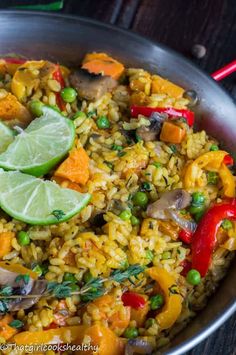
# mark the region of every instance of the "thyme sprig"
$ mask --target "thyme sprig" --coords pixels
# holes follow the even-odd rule
[[[37,294],[19,295],[14,294],[10,294],[9,290],[6,292],[0,293],[0,312],[7,307],[7,303],[12,299],[23,299],[30,298],[51,297],[55,297],[59,299],[66,298],[75,295],[79,295],[82,302],[89,302],[103,295],[106,291],[103,285],[107,281],[113,281],[121,283],[127,280],[133,283],[132,277],[138,279],[138,275],[145,270],[145,266],[136,264],[129,266],[125,269],[117,270],[112,271],[109,277],[105,278],[93,278],[81,287],[81,289],[77,291],[72,291],[71,288],[72,283],[69,281],[65,281],[61,283],[53,282],[48,283],[46,291],[42,295]],[[8,295],[5,294],[8,293]]]

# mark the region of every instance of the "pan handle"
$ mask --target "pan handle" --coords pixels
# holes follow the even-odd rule
[[[233,61],[227,65],[211,74],[211,76],[214,80],[219,81],[228,76],[234,72],[236,71],[236,60]]]

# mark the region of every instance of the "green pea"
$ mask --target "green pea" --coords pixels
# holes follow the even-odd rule
[[[161,294],[157,294],[157,295],[151,297],[150,300],[150,306],[151,310],[156,310],[160,308],[164,303],[164,299],[162,295]]]
[[[152,326],[157,323],[155,319],[154,318],[150,318],[146,320],[145,324],[145,328],[148,328]]]
[[[32,100],[34,101],[31,101],[29,105],[30,109],[30,110],[34,116],[39,117],[43,115],[43,111],[42,109],[45,105],[41,102],[37,100]]]
[[[123,221],[127,221],[130,220],[130,219],[132,215],[131,211],[129,210],[126,210],[122,211],[119,215],[119,216]]]
[[[210,148],[210,151],[218,151],[219,149],[219,148],[216,144],[212,144]]]
[[[73,283],[76,283],[77,281],[77,280],[74,275],[74,274],[67,272],[64,274],[63,280],[65,281],[69,281]]]
[[[72,292],[80,291],[78,290],[80,289],[78,285],[74,283],[70,284],[69,286]]]
[[[137,143],[142,141],[142,139],[136,132],[135,134],[135,142]]]
[[[101,129],[109,129],[110,127],[110,123],[109,119],[105,116],[102,116],[98,118],[96,122],[98,128]]]
[[[74,120],[78,118],[86,119],[87,116],[86,115],[83,111],[78,111],[73,115],[72,120]]]
[[[210,170],[207,174],[207,180],[208,184],[215,185],[218,183],[219,179],[218,174],[215,172],[211,172]]]
[[[85,272],[85,274],[83,275],[83,279],[85,283],[86,283],[90,282],[93,278],[92,273],[91,275],[90,271],[89,271]]]
[[[39,275],[37,276],[42,276],[43,272],[43,271],[42,267],[38,264],[36,265],[35,266],[32,270],[33,271],[37,273]]]
[[[204,203],[205,203],[205,196],[200,192],[194,192],[192,195],[192,205],[200,205]]]
[[[193,205],[189,207],[189,212],[193,215],[198,214],[196,213],[203,212],[205,209],[205,205],[197,205],[199,206],[195,205]]]
[[[151,250],[147,250],[146,253],[146,258],[151,262],[153,260],[154,256],[153,252]]]
[[[167,260],[171,258],[171,253],[168,251],[166,251],[162,253],[161,259],[163,260]]]
[[[124,333],[124,337],[128,338],[129,339],[136,338],[138,336],[138,332],[137,328],[133,327],[130,327],[126,328],[126,329]]]
[[[226,219],[224,219],[221,225],[221,226],[224,230],[228,230],[232,228],[233,226],[232,222],[230,220]]]
[[[140,224],[140,220],[135,216],[133,214],[130,219],[132,225],[135,226]]]
[[[18,241],[21,246],[25,246],[29,244],[30,244],[30,238],[28,233],[24,231],[20,231],[17,236]]]
[[[198,285],[201,281],[201,276],[199,272],[195,269],[191,269],[187,274],[186,279],[188,283],[195,286],[196,285]]]
[[[111,148],[113,150],[118,151],[122,151],[123,149],[124,148],[120,145],[113,144]]]
[[[65,87],[67,88],[62,89],[61,93],[60,93],[63,100],[68,103],[71,103],[76,100],[77,94],[76,90],[70,87]]]
[[[135,193],[132,200],[133,200],[134,205],[138,206],[143,207],[145,208],[148,202],[148,197],[146,193],[144,192],[139,191]]]

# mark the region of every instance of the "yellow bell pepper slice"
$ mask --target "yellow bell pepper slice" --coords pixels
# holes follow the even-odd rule
[[[75,343],[76,340],[79,334],[85,330],[85,326],[68,326],[64,327],[46,330],[32,332],[30,331],[26,331],[16,334],[11,340],[18,345],[31,345],[48,344],[52,344]]]
[[[0,268],[3,268],[11,272],[12,272],[23,275],[29,275],[32,279],[36,280],[38,278],[38,274],[35,272],[25,267],[20,264],[9,264],[8,262],[0,261]]]
[[[224,163],[222,163],[220,169],[219,167],[218,173],[222,181],[223,185],[223,191],[225,196],[230,197],[234,197],[235,195],[235,179],[231,172],[228,168]]]
[[[182,304],[183,298],[178,292],[178,288],[176,284],[176,281],[173,275],[164,269],[159,267],[153,267],[147,270],[148,275],[157,282],[164,293],[165,299],[165,303],[163,307],[161,312],[157,314],[156,319],[161,329],[167,329],[171,327],[175,323],[179,316],[181,312],[182,308]]]
[[[228,197],[235,197],[235,183],[234,178],[229,169],[223,163],[224,157],[229,154],[224,151],[220,150],[218,151],[213,151],[205,153],[200,156],[187,166],[184,177],[184,186],[186,189],[193,188],[197,185],[197,179],[198,179],[202,169],[205,169],[210,171],[214,171],[218,172],[221,179],[222,180],[224,195]]]
[[[85,328],[84,332],[80,332],[77,337],[76,344],[82,344],[84,343],[83,339],[89,337],[91,340],[91,345],[98,347],[98,352],[95,352],[101,355],[124,355],[125,340],[116,336],[114,332],[107,327],[98,323],[90,327]],[[91,349],[85,352],[87,355],[92,355],[96,353]],[[80,350],[75,352],[76,355],[81,355],[85,354],[84,350]]]
[[[21,101],[25,99],[28,95],[28,91],[31,91],[39,86],[40,81],[39,78],[39,71],[43,68],[46,63],[46,61],[42,60],[38,61],[28,61],[19,67],[18,68],[15,73],[12,79],[11,88],[13,94]]]

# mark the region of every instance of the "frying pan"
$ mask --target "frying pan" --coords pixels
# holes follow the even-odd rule
[[[79,64],[85,53],[89,51],[101,51],[108,52],[128,66],[141,67],[150,71],[159,73],[187,89],[196,90],[200,101],[196,109],[198,129],[204,129],[219,140],[222,145],[232,153],[236,151],[236,107],[231,98],[214,80],[181,56],[162,45],[150,41],[133,33],[88,19],[70,16],[30,12],[2,11],[0,15],[1,30],[0,35],[0,54],[17,53],[29,58],[39,59],[43,58],[73,66]],[[236,309],[236,289],[233,284],[236,277],[236,263],[234,262],[227,275],[214,295],[209,301],[208,306],[190,323],[188,327],[175,337],[169,349],[157,352],[157,354],[176,355],[184,353],[208,336],[228,319]],[[215,74],[216,79],[224,75],[220,72]]]

